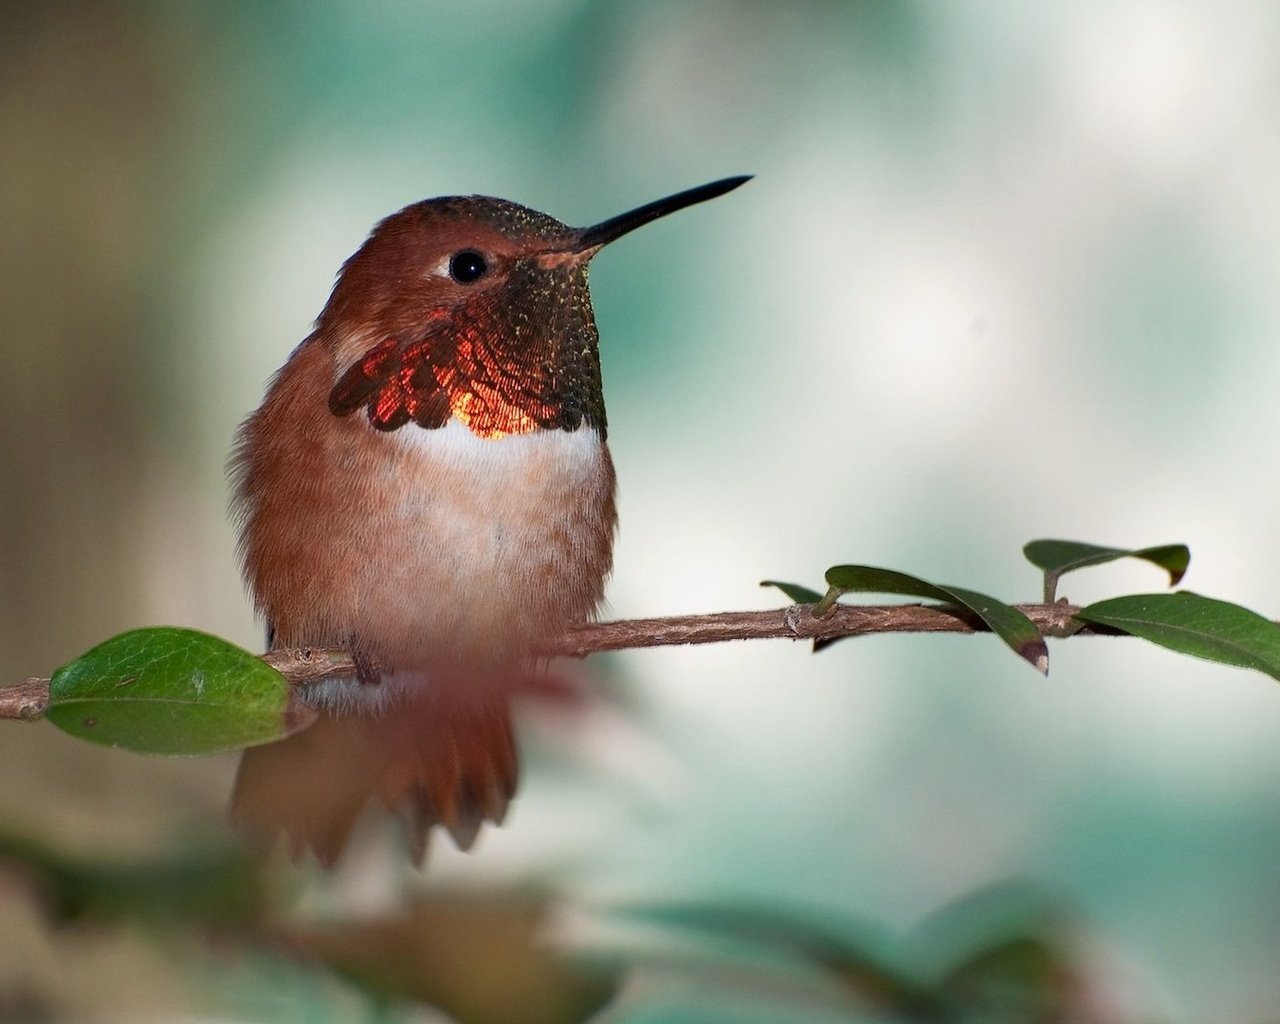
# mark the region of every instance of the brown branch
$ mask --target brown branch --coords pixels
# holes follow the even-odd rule
[[[31,677],[20,683],[0,690],[0,719],[10,719],[24,721],[35,721],[42,717],[47,706],[49,694],[49,680],[45,678]]]
[[[987,631],[980,621],[959,609],[938,606],[908,605],[873,606],[838,605],[824,618],[814,617],[811,605],[790,605],[781,609],[611,621],[579,625],[540,654],[581,658],[596,652],[664,646],[716,643],[734,640],[780,638],[823,641],[868,634],[937,632],[968,633]],[[341,648],[276,649],[261,656],[297,687],[333,678],[351,678],[356,671],[348,651]],[[42,717],[48,705],[49,679],[36,677],[0,690],[0,720],[34,721]],[[1062,602],[1018,606],[1046,636],[1110,632],[1073,621],[1077,606]]]

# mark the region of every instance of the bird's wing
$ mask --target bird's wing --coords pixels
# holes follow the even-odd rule
[[[393,431],[411,421],[427,429],[442,427],[451,415],[449,395],[439,382],[433,362],[433,352],[446,338],[445,332],[432,332],[408,345],[390,338],[374,346],[343,373],[329,393],[329,408],[336,416],[347,416],[365,407],[371,424],[381,431]]]

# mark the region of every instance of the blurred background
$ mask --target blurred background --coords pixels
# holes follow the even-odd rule
[[[237,575],[223,469],[233,431],[321,308],[337,268],[381,216],[427,195],[501,195],[582,225],[714,177],[754,172],[748,187],[630,235],[592,265],[622,524],[608,615],[622,617],[778,606],[765,576],[819,586],[824,567],[844,560],[883,565],[1025,601],[1041,589],[1019,546],[1046,535],[1133,547],[1181,540],[1193,549],[1187,587],[1277,615],[1274,452],[1280,375],[1280,8],[1258,2],[668,2],[276,3],[0,4],[0,681],[46,673],[112,634],[145,624],[193,625],[258,651],[262,640]],[[919,636],[848,641],[816,656],[786,641],[636,652],[569,666],[589,697],[573,708],[531,708],[522,734],[529,772],[512,818],[465,858],[437,843],[425,877],[401,868],[393,834],[374,823],[338,873],[249,859],[222,819],[235,759],[157,760],[87,746],[43,724],[0,729],[0,1020],[776,1021],[885,1020],[1260,1021],[1280,1014],[1280,692],[1267,677],[1190,661],[1131,640],[1057,642],[1047,682],[988,638]],[[1061,592],[1078,601],[1164,586],[1157,570],[1135,563],[1068,577]]]

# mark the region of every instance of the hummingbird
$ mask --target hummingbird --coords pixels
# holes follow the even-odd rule
[[[272,647],[344,646],[352,653],[355,677],[308,686],[303,696],[320,711],[318,722],[293,737],[244,752],[233,793],[232,817],[252,833],[287,836],[295,856],[308,848],[325,864],[337,859],[365,805],[377,801],[407,821],[414,854],[420,861],[432,826],[442,826],[460,849],[470,849],[485,821],[500,824],[515,793],[519,765],[509,709],[513,695],[537,668],[538,653],[573,625],[591,620],[603,600],[616,529],[615,472],[609,453],[597,330],[588,288],[588,263],[604,245],[657,218],[724,194],[750,179],[740,175],[683,191],[586,228],[574,228],[529,207],[487,196],[450,196],[419,201],[382,220],[343,266],[314,328],[272,378],[261,406],[240,426],[230,461],[242,570]]]

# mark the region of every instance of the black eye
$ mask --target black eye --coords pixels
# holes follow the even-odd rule
[[[487,272],[488,265],[483,255],[473,250],[463,250],[453,255],[450,259],[448,267],[450,275],[457,283],[468,284],[477,280]]]

